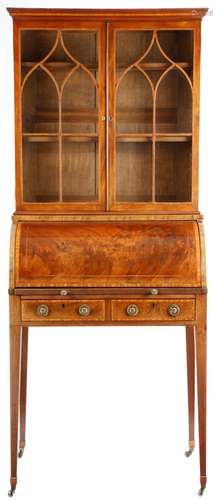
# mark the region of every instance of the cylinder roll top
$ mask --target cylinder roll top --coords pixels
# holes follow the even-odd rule
[[[117,287],[121,286],[136,287],[158,286],[167,287],[201,287],[201,255],[198,225],[196,221],[167,221],[131,222],[112,222],[56,222],[42,223],[34,222],[21,222],[17,224],[15,250],[16,254],[15,287]]]

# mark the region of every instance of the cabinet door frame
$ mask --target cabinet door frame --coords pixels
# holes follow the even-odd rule
[[[104,118],[106,115],[106,96],[105,92],[106,72],[105,60],[106,40],[106,26],[104,22],[95,20],[91,21],[66,19],[61,21],[49,20],[45,21],[40,19],[32,20],[14,20],[14,75],[15,97],[15,143],[16,165],[16,213],[21,213],[25,212],[34,213],[73,213],[100,212],[105,209],[105,192],[106,184],[105,180],[106,172],[106,121]],[[21,31],[24,30],[64,30],[91,31],[98,32],[98,137],[98,200],[94,202],[83,201],[62,202],[29,202],[23,201],[23,169],[22,146],[22,106],[21,83]]]
[[[198,208],[198,159],[199,137],[199,103],[200,81],[200,20],[184,21],[185,22],[173,21],[160,21],[147,21],[143,22],[139,21],[120,21],[109,23],[108,30],[108,34],[109,46],[108,51],[109,55],[108,62],[109,96],[109,117],[110,115],[108,136],[109,138],[109,183],[110,187],[109,198],[109,207],[111,211],[124,212],[147,212],[151,213],[170,212],[197,212]],[[116,154],[115,133],[116,116],[115,91],[116,38],[117,31],[129,31],[149,30],[161,30],[165,31],[172,30],[176,31],[191,30],[194,34],[193,61],[193,78],[192,101],[192,167],[191,201],[187,202],[160,202],[156,201],[148,202],[120,202],[116,201],[116,173],[115,158]],[[155,174],[153,172],[153,183]]]

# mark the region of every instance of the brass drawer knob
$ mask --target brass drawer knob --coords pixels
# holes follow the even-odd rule
[[[138,315],[139,311],[139,307],[135,304],[129,304],[126,310],[128,316],[134,316]]]
[[[173,317],[174,317],[178,316],[181,312],[181,309],[179,305],[175,304],[172,304],[168,306],[168,314]]]
[[[91,311],[91,309],[89,305],[87,304],[83,304],[79,306],[79,314],[82,316],[89,316],[89,315]]]
[[[151,295],[158,295],[159,291],[158,293],[158,289],[154,288],[152,288],[148,290],[148,293]]]
[[[38,304],[36,311],[37,315],[43,317],[47,317],[49,314],[49,310],[48,306],[44,304],[40,304],[39,306]]]

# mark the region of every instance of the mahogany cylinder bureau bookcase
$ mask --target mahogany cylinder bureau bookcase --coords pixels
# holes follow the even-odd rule
[[[21,9],[9,8],[9,12],[13,18],[14,36],[16,153],[16,211],[13,216],[10,261],[10,288],[11,432],[11,489],[8,495],[13,496],[17,482],[17,456],[23,456],[25,441],[28,329],[32,326],[153,325],[182,325],[186,330],[189,430],[189,456],[194,448],[195,358],[197,367],[201,495],[206,487],[206,297],[205,256],[202,217],[198,209],[198,153],[199,131],[200,40],[201,20],[208,9],[123,10]]]

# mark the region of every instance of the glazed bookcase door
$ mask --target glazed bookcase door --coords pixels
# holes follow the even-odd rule
[[[115,210],[189,210],[196,207],[195,171],[197,167],[196,151],[194,145],[193,127],[197,106],[195,87],[197,76],[194,72],[194,31],[190,29],[169,29],[161,30],[135,24],[128,24],[127,30],[121,23],[114,23],[110,29],[110,63],[109,67],[110,83],[110,131],[109,129],[111,182],[110,198],[111,208]]]
[[[24,29],[20,31],[21,77],[20,81],[21,109],[21,118],[20,142],[22,154],[20,158],[22,175],[18,199],[18,208],[37,211],[71,211],[102,210],[104,206],[105,111],[105,96],[104,29],[103,24],[91,27],[78,23],[78,27],[70,29]]]

